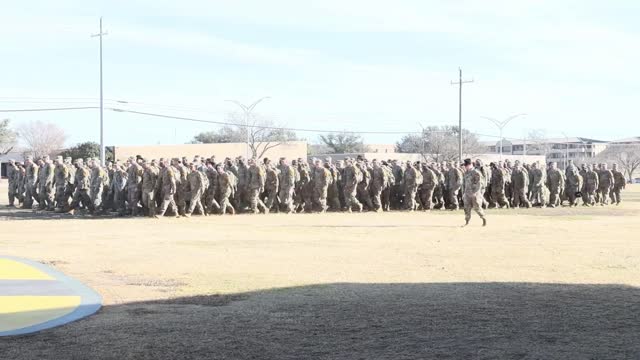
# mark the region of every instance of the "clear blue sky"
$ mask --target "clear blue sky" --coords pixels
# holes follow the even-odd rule
[[[464,126],[481,134],[498,134],[494,126],[480,116],[503,118],[515,113],[529,113],[506,127],[505,136],[521,137],[532,129],[545,129],[550,137],[577,136],[611,139],[640,135],[637,106],[640,102],[640,1],[429,1],[409,0],[387,1],[357,0],[187,1],[115,0],[102,2],[73,0],[39,1],[3,1],[0,17],[0,109],[93,105],[98,95],[98,40],[88,37],[98,31],[98,17],[103,14],[107,35],[104,40],[105,98],[157,105],[129,104],[129,109],[222,121],[235,107],[224,99],[235,99],[247,103],[266,95],[273,97],[258,106],[259,113],[284,125],[332,130],[415,131],[422,125],[457,124],[457,88],[451,85],[461,65],[467,77],[477,81],[464,89]],[[214,128],[210,125],[163,120],[106,111],[106,144],[146,144],[186,142],[197,132]],[[0,114],[0,118],[10,118],[15,126],[34,119],[58,123],[69,133],[68,143],[99,139],[97,110],[77,112]],[[366,136],[367,142],[395,142],[397,135]],[[317,140],[317,134],[299,133],[310,140]]]

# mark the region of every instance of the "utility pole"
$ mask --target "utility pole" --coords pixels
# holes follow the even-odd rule
[[[249,155],[250,149],[250,132],[249,119],[254,108],[261,102],[266,99],[271,99],[267,96],[257,100],[253,103],[251,105],[247,106],[235,100],[226,100],[227,102],[231,102],[237,105],[243,110],[245,118],[245,125],[247,134],[246,137],[247,148],[246,149],[246,160],[250,159]]]
[[[105,32],[103,32],[102,25],[102,17],[100,17],[99,33],[91,36],[92,37],[99,37],[99,58],[100,80],[100,157],[101,165],[104,166],[105,164],[105,156],[104,135],[103,112],[103,48],[102,44],[103,36],[108,34]]]
[[[459,82],[451,82],[452,85],[459,85],[459,137],[458,141],[459,149],[459,162],[462,163],[462,156],[463,158],[462,149],[462,85],[468,83],[474,83],[474,79],[470,80],[463,81],[462,76],[462,71],[459,67]]]
[[[519,114],[513,115],[501,121],[498,120],[493,118],[481,116],[483,118],[490,121],[496,125],[499,129],[500,133],[500,152],[499,150],[500,157],[500,161],[502,161],[503,155],[503,130],[506,125],[513,120],[518,117],[528,115],[523,113]],[[513,150],[512,148],[512,152],[513,154]]]

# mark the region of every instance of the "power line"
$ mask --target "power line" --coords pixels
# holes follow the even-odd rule
[[[0,113],[23,112],[34,112],[57,111],[63,111],[80,110],[95,109],[99,109],[99,107],[97,106],[88,106],[86,107],[73,107],[51,108],[43,108],[21,109],[2,109],[1,108]]]

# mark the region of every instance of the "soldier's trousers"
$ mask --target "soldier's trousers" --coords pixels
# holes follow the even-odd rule
[[[453,208],[457,208],[459,207],[458,196],[458,192],[460,191],[460,187],[456,187],[454,188],[450,188],[447,193],[448,193],[449,198],[448,203],[449,201],[449,206]]]
[[[36,186],[33,184],[26,184],[25,189],[25,198],[23,202],[24,206],[29,208],[32,207],[34,199],[35,200],[37,200]]]
[[[390,187],[386,187],[388,188],[383,189],[381,193],[381,201],[382,207],[384,211],[389,211],[391,206],[390,199],[391,191]]]
[[[259,208],[262,208],[265,212],[268,210],[266,206],[259,197],[260,193],[260,189],[258,188],[253,188],[248,190],[248,197],[250,209],[253,213],[259,213]]]
[[[531,205],[526,195],[526,190],[524,189],[515,189],[513,192],[513,207],[516,208],[520,207],[521,205],[527,208],[529,208]]]
[[[362,185],[358,185],[357,188],[357,195],[361,203],[367,206],[368,209],[371,210],[374,208],[373,205],[369,192],[366,186]]]
[[[225,215],[227,211],[227,209],[230,209],[232,214],[235,214],[235,210],[231,204],[229,199],[231,195],[231,191],[222,191],[220,195],[219,202],[221,213],[221,215]]]
[[[178,212],[179,215],[183,215],[185,214],[186,206],[186,193],[180,187],[174,195],[174,199]]]
[[[294,211],[293,196],[293,187],[288,186],[286,187],[281,187],[279,194],[280,204],[281,210],[286,212],[289,213]]]
[[[220,211],[221,207],[218,201],[216,200],[215,195],[215,188],[210,187],[207,191],[206,193],[205,200],[205,204],[206,210],[208,214],[212,214],[216,211]]]
[[[77,189],[74,193],[72,202],[70,206],[71,209],[75,209],[78,208],[81,201],[83,205],[91,210],[93,209],[93,204],[92,204],[88,189]]]
[[[114,192],[113,209],[114,210],[119,212],[124,210],[125,206],[125,194],[123,190],[118,190],[117,188]]]
[[[552,188],[550,189],[549,204],[553,206],[557,206],[560,205],[560,196],[559,198],[560,193],[560,189],[558,188]],[[584,197],[584,192],[583,195]]]
[[[151,217],[152,216],[156,215],[156,210],[155,191],[142,191],[142,205],[146,212],[146,215]]]
[[[576,196],[578,188],[567,188],[566,190],[565,188],[566,195],[570,206],[574,206],[577,205],[577,196]]]
[[[266,194],[265,206],[270,210],[274,208],[274,205],[277,209],[278,205],[277,203],[278,201],[278,190],[277,188],[275,189],[269,189],[265,190]]]
[[[405,208],[412,211],[416,209],[416,200],[417,186],[413,186],[405,185],[405,194],[404,198],[405,202]]]
[[[421,186],[420,193],[420,200],[423,210],[432,210],[434,205],[432,200],[433,198],[435,187],[433,186],[429,186],[423,185],[425,186]]]
[[[609,195],[610,191],[609,187],[601,187],[599,188],[600,198],[600,204],[609,204]]]
[[[42,185],[44,186],[40,186],[39,193],[38,192],[39,198],[39,207],[42,209],[46,208],[53,209],[53,205],[54,205],[53,201],[54,197],[53,186],[51,185]]]
[[[402,185],[397,184],[399,185],[392,185],[391,192],[391,200],[392,204],[391,204],[394,209],[401,209],[403,205],[403,200],[404,194],[402,186]]]
[[[382,190],[377,188],[372,188],[371,191],[371,199],[373,206],[373,210],[379,211],[379,210],[383,209],[382,199],[381,198]]]
[[[132,215],[137,215],[138,205],[138,204],[140,200],[140,190],[138,185],[132,185],[127,188],[128,192],[127,196],[128,206],[131,211],[132,211]]]
[[[476,195],[464,194],[463,197],[463,201],[465,217],[465,221],[468,222],[471,218],[471,212],[472,210],[476,212],[480,218],[484,219],[485,215],[483,210],[481,206],[483,201],[483,195],[481,194]]]
[[[339,211],[341,210],[341,206],[339,196],[339,190],[337,184],[334,183],[329,186],[328,190],[327,199],[329,208],[334,211]]]
[[[16,195],[17,191],[17,185],[12,181],[10,181],[8,185],[8,193],[9,205],[14,205]]]
[[[509,203],[506,198],[504,190],[499,189],[501,188],[494,188],[496,187],[492,188],[491,198],[493,203],[502,208],[506,207],[508,208],[509,207]]]
[[[326,187],[318,188],[319,187],[314,188],[313,193],[313,202],[314,206],[313,206],[315,211],[324,212],[327,210],[327,203],[328,187],[324,186]]]
[[[90,194],[92,206],[93,210],[97,210],[101,207],[102,203],[102,198],[103,188],[101,185],[100,187],[95,189],[91,189]]]
[[[189,215],[193,214],[194,211],[197,211],[204,215],[205,213],[204,208],[201,201],[203,193],[204,192],[200,189],[196,189],[198,190],[192,190],[190,195],[189,202],[189,206],[187,210],[186,209],[186,214]]]
[[[610,192],[611,202],[613,204],[620,204],[621,200],[621,188],[616,186],[612,188]]]
[[[530,201],[531,199],[532,204],[540,204],[544,205],[545,202],[544,199],[542,186],[533,186],[531,192],[531,196]]]
[[[350,211],[352,210],[354,206],[356,206],[360,212],[362,209],[362,205],[358,200],[356,196],[357,191],[355,187],[352,189],[346,188],[344,189],[345,205],[347,210]]]
[[[434,189],[434,194],[433,198],[434,204],[434,208],[438,208],[441,209],[445,207],[444,198],[444,189],[442,185],[438,183]]]
[[[170,192],[163,192],[162,198],[162,202],[159,209],[158,216],[164,216],[164,215],[168,208],[173,213],[177,215],[178,215],[178,210],[175,202],[174,197],[175,194]]]

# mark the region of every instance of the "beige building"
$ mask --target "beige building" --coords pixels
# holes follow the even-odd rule
[[[209,158],[214,154],[218,162],[227,157],[234,158],[247,155],[247,143],[217,143],[215,144],[189,144],[167,145],[124,146],[117,146],[113,147],[115,159],[123,161],[130,157],[134,157],[138,155],[148,159],[183,157],[190,159],[197,155]],[[289,159],[306,158],[307,154],[307,143],[303,141],[296,141],[278,145],[268,150],[262,157],[268,157],[274,161],[282,157]]]

